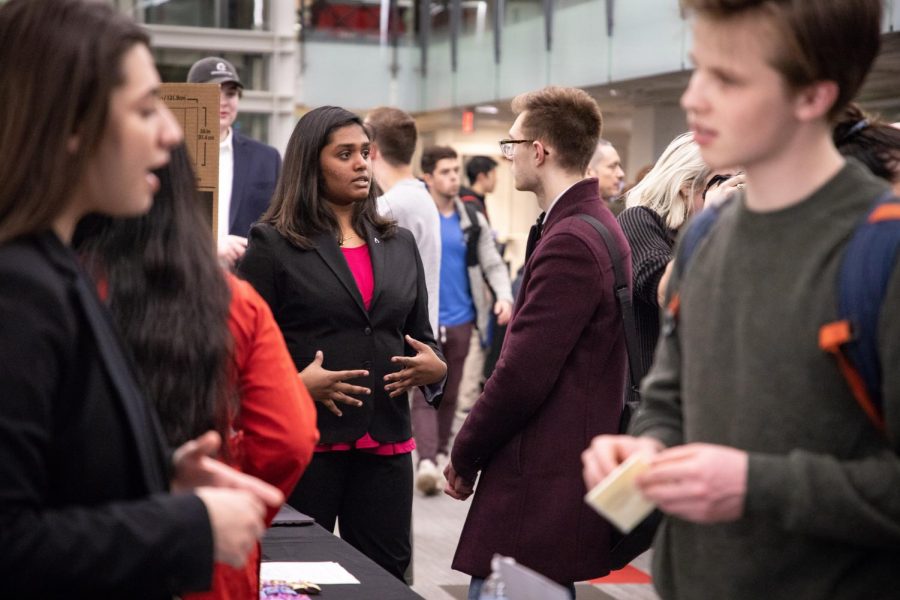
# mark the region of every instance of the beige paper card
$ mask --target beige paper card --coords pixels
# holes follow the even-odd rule
[[[643,497],[636,484],[636,478],[649,468],[649,461],[643,453],[635,453],[622,463],[586,494],[585,500],[588,504],[625,534],[629,532],[648,516],[654,510],[655,505]]]

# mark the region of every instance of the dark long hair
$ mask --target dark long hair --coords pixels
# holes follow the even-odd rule
[[[340,230],[337,220],[321,194],[324,182],[319,166],[320,153],[329,142],[333,131],[351,124],[359,125],[371,140],[371,135],[358,116],[340,107],[324,106],[310,111],[299,120],[290,138],[285,154],[283,167],[270,205],[261,220],[274,226],[278,232],[296,246],[306,249],[314,247],[310,237],[322,233],[333,233],[336,237]],[[366,200],[354,204],[352,223],[355,230],[364,234],[367,223],[383,238],[390,238],[395,230],[395,223],[380,216],[377,210],[377,190],[373,183]]]
[[[0,3],[0,243],[18,236],[48,229],[65,208],[72,188],[81,178],[87,162],[94,154],[105,132],[111,92],[123,82],[121,59],[136,44],[149,44],[147,34],[136,24],[107,3],[79,0],[11,0],[5,4]],[[71,149],[71,139],[78,135],[78,149]]]
[[[133,356],[142,382],[160,417],[169,442],[177,446],[212,428],[218,430],[227,441],[228,413],[237,399],[229,380],[233,341],[228,326],[230,292],[224,274],[216,258],[209,224],[202,214],[196,188],[196,179],[185,148],[183,144],[173,150],[170,164],[156,172],[161,184],[150,211],[142,217],[116,219],[91,215],[79,225],[73,244],[94,276],[107,285],[110,310]]]
[[[897,182],[900,178],[900,130],[872,115],[867,115],[856,103],[851,103],[842,112],[833,129],[833,137],[836,147],[842,155],[852,157],[860,161],[875,175],[892,183]]]

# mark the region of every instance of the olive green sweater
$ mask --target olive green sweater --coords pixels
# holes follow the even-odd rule
[[[825,186],[797,205],[775,212],[751,213],[740,198],[724,208],[711,234],[695,253],[682,282],[672,281],[682,298],[677,330],[662,336],[653,368],[643,385],[644,408],[633,423],[633,434],[654,436],[669,446],[700,441],[731,446],[749,452],[748,487],[743,518],[728,524],[699,525],[668,517],[657,535],[653,570],[657,588],[664,599],[813,599],[900,598],[900,461],[897,454],[900,429],[900,275],[894,271],[879,324],[885,410],[892,445],[876,431],[854,399],[833,358],[818,348],[818,327],[836,317],[837,274],[843,248],[853,229],[885,186],[856,163],[849,163]]]

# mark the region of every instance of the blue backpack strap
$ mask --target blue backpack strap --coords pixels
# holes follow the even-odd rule
[[[731,202],[730,198],[723,203],[704,208],[701,212],[692,218],[683,234],[676,253],[675,262],[675,268],[680,279],[682,279],[687,270],[690,262],[696,251],[712,230],[720,215],[722,208]],[[664,310],[662,334],[670,335],[676,327],[680,308],[680,294],[677,292],[672,294]]]
[[[890,278],[894,270],[900,248],[900,200],[888,192],[878,198],[871,209],[854,231],[844,251],[838,278],[838,319],[820,328],[820,346],[835,355],[857,401],[878,430],[884,431],[883,401],[881,390],[882,373],[878,350],[878,322]]]
[[[676,267],[678,271],[679,277],[683,276],[695,252],[711,231],[721,213],[721,209],[730,203],[730,199],[723,203],[705,208],[698,214],[691,219],[681,241],[676,258]]]

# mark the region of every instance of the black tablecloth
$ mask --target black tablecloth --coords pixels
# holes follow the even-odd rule
[[[262,542],[262,561],[337,562],[359,580],[361,584],[337,585],[322,585],[322,594],[312,597],[324,600],[408,600],[421,598],[402,582],[391,575],[350,545],[317,524],[297,526],[280,526],[270,528]]]

